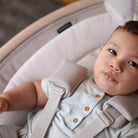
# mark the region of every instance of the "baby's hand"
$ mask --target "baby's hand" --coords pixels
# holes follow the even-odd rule
[[[8,108],[8,102],[5,98],[1,97],[0,98],[0,114],[7,110]]]

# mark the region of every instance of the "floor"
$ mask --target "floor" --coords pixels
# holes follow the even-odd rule
[[[60,3],[56,2],[53,0],[0,0],[0,47],[14,36],[19,32],[32,23],[40,18],[53,11],[64,6]]]

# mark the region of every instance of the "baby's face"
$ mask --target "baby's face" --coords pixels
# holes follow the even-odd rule
[[[138,36],[132,35],[132,34],[121,30],[117,30],[110,39],[105,46],[102,47],[98,57],[95,63],[94,70],[94,76],[95,82],[100,89],[106,93],[110,95],[123,95],[130,94],[138,90]]]

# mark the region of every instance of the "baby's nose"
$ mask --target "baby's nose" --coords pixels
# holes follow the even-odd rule
[[[122,68],[120,63],[116,62],[115,62],[111,64],[110,65],[110,66],[115,72],[120,73],[122,72]]]

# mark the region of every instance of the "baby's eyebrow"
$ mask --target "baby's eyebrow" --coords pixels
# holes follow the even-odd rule
[[[117,44],[113,42],[109,42],[109,46],[110,44],[119,48],[120,46]]]
[[[134,52],[134,53],[131,54],[131,57],[137,59],[138,61],[138,54]]]
[[[138,56],[137,55],[135,56],[134,54],[134,59],[135,57],[138,61]]]

